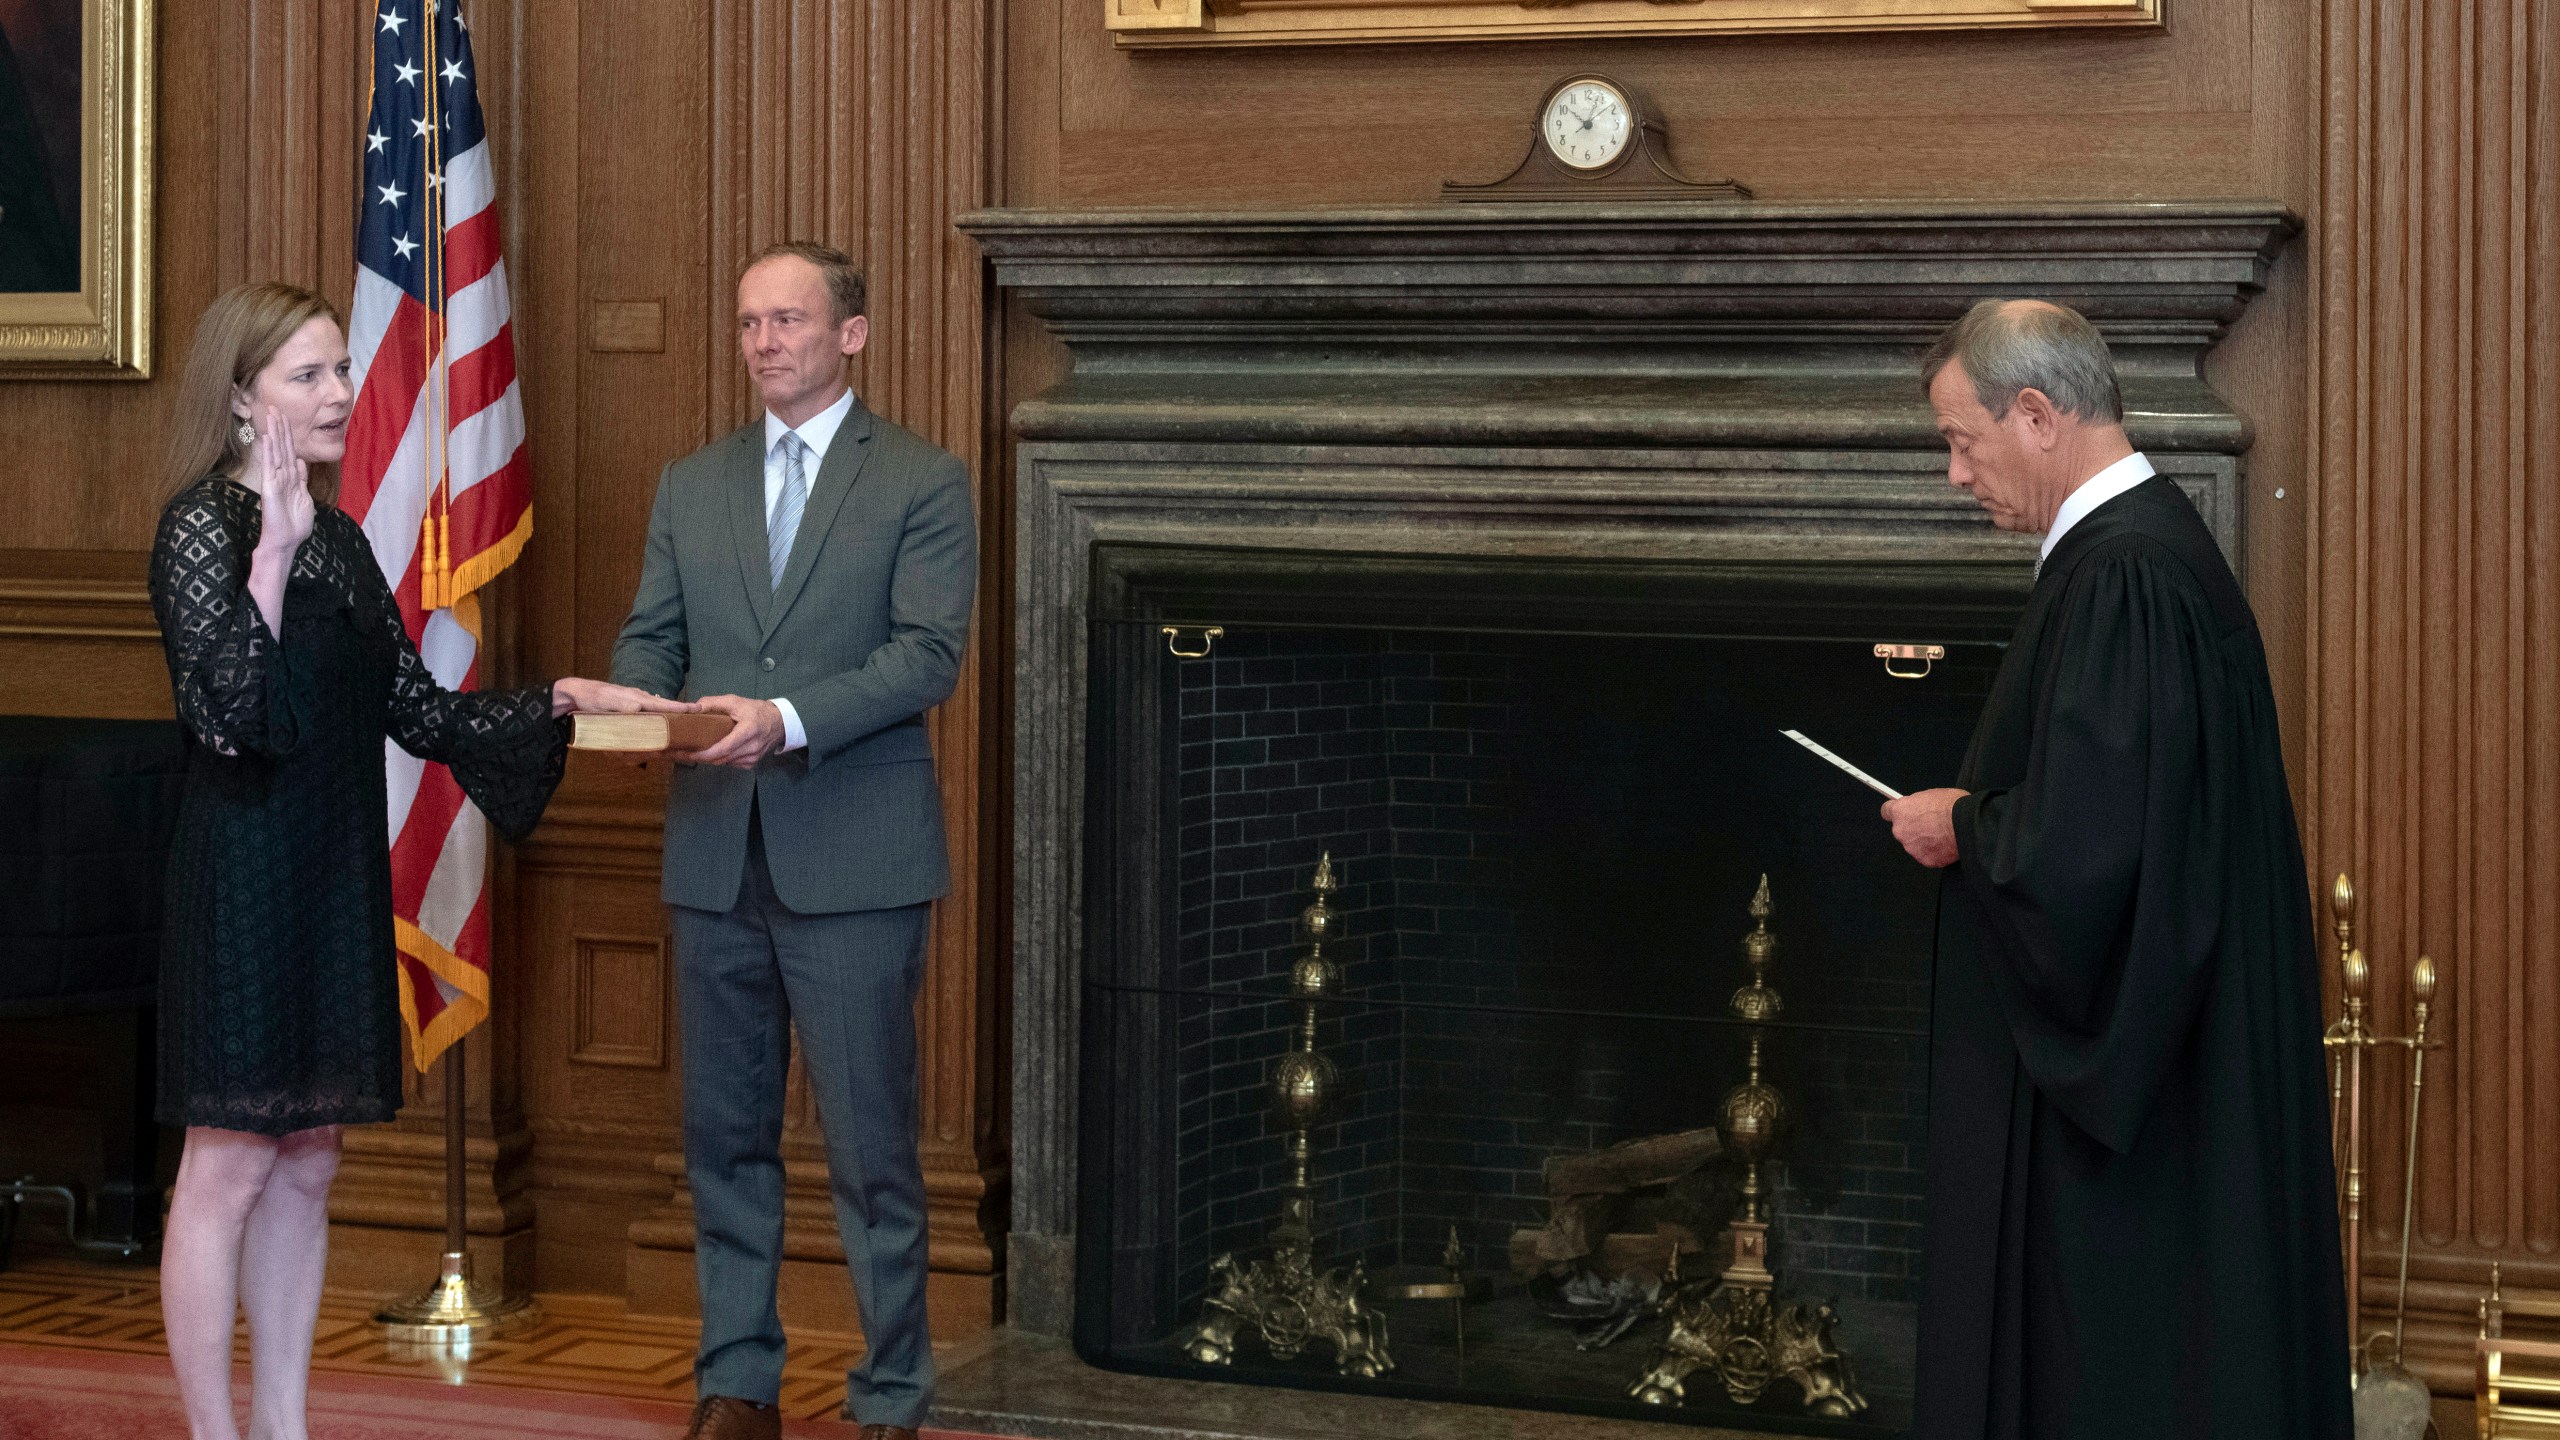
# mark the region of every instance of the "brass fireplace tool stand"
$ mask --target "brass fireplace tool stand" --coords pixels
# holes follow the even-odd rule
[[[1328,903],[1338,885],[1328,851],[1320,859],[1313,882],[1316,900],[1301,913],[1300,927],[1308,948],[1291,966],[1290,988],[1299,1010],[1296,1047],[1276,1059],[1268,1078],[1272,1117],[1289,1132],[1290,1175],[1268,1257],[1241,1264],[1232,1253],[1220,1254],[1210,1265],[1211,1292],[1204,1301],[1202,1316],[1180,1345],[1195,1362],[1231,1364],[1239,1331],[1251,1330],[1279,1360],[1294,1359],[1314,1339],[1330,1341],[1341,1374],[1373,1379],[1392,1370],[1385,1316],[1361,1304],[1365,1275],[1362,1263],[1317,1272],[1313,1247],[1317,1209],[1310,1181],[1313,1130],[1339,1102],[1339,1068],[1316,1048],[1318,1002],[1340,991],[1342,968],[1323,949],[1336,935],[1339,919]]]
[[[1762,1171],[1788,1117],[1784,1098],[1762,1075],[1764,1028],[1782,1010],[1782,996],[1765,982],[1778,943],[1768,924],[1774,908],[1765,874],[1748,908],[1756,926],[1741,944],[1751,979],[1731,997],[1731,1013],[1750,1024],[1747,1078],[1724,1096],[1719,1126],[1724,1152],[1743,1164],[1741,1194],[1735,1217],[1726,1227],[1731,1259],[1719,1277],[1687,1285],[1667,1300],[1672,1326],[1661,1355],[1628,1392],[1646,1404],[1677,1405],[1685,1398],[1685,1381],[1696,1370],[1707,1369],[1736,1404],[1753,1404],[1780,1377],[1796,1383],[1809,1413],[1838,1419],[1867,1409],[1848,1360],[1831,1342],[1838,1316],[1828,1303],[1775,1301],[1776,1277],[1766,1264],[1769,1231]]]
[[[2428,1413],[2427,1387],[2402,1364],[2420,1116],[2426,1053],[2445,1044],[2428,1036],[2439,981],[2435,961],[2422,955],[2410,972],[2411,1030],[2404,1037],[2374,1034],[2366,1019],[2371,967],[2354,941],[2355,889],[2343,872],[2334,882],[2331,905],[2341,979],[2342,1012],[2323,1037],[2330,1054],[2334,1149],[2340,1165],[2339,1200],[2345,1252],[2346,1298],[2360,1435],[2373,1429],[2415,1436],[2423,1431]],[[2370,1349],[2386,1332],[2364,1335],[2361,1295],[2365,1142],[2366,1051],[2381,1047],[2405,1047],[2411,1056],[2407,1095],[2398,1294],[2389,1360],[2371,1364]]]

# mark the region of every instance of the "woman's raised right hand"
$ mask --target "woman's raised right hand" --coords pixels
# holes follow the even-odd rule
[[[252,448],[248,466],[261,497],[261,548],[290,556],[310,534],[316,521],[316,506],[308,487],[308,466],[295,452],[287,425],[272,405],[266,411],[266,423]]]

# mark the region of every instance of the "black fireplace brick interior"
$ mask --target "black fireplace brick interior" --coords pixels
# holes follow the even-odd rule
[[[1839,743],[1952,761],[1979,693],[1964,682],[1890,692],[1868,666],[1808,675],[1761,649],[1639,639],[1232,627],[1213,657],[1178,667],[1178,989],[1176,1293],[1202,1294],[1211,1256],[1264,1243],[1289,1176],[1283,1131],[1267,1117],[1267,1067],[1295,1038],[1295,1007],[1281,997],[1319,851],[1331,851],[1340,883],[1344,1001],[1323,1008],[1317,1044],[1342,1069],[1342,1106],[1314,1138],[1319,1263],[1436,1263],[1453,1226],[1476,1268],[1506,1274],[1513,1231],[1545,1221],[1544,1160],[1636,1136],[1706,1125],[1744,1067],[1740,1027],[1708,1023],[1747,975],[1738,955],[1752,883],[1770,874],[1781,947],[1770,981],[1788,997],[1788,1019],[1864,1029],[1767,1031],[1768,1070],[1795,1108],[1777,1188],[1772,1257],[1787,1292],[1895,1302],[1916,1299],[1931,884],[1886,844],[1868,792],[1806,767],[1755,700],[1823,685],[1901,702],[1832,717]]]

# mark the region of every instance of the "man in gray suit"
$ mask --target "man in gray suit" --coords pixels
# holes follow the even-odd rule
[[[691,1438],[769,1440],[779,1435],[777,1402],[786,1346],[776,1306],[785,1195],[779,1148],[790,1028],[796,1027],[825,1136],[831,1189],[867,1343],[846,1402],[864,1440],[912,1440],[930,1402],[933,1368],[926,1323],[927,1223],[918,1151],[914,1006],[931,902],[950,890],[946,841],[923,713],[954,690],[977,580],[968,474],[960,460],[865,410],[846,385],[846,361],[866,343],[862,275],[840,251],[793,242],[760,253],[739,281],[739,345],[767,410],[756,422],[667,466],[655,496],[642,581],[614,654],[613,680],[728,714],[736,724],[716,746],[679,759],[666,814],[662,893],[672,910],[682,1028],[687,1170],[697,1213],[697,1270],[703,1317]]]

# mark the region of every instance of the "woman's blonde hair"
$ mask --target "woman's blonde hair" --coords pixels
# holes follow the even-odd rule
[[[323,297],[295,285],[271,281],[238,286],[218,297],[199,320],[169,420],[168,492],[173,494],[212,473],[234,471],[246,461],[249,447],[239,440],[232,402],[235,388],[247,389],[296,331],[316,317],[342,323],[337,310]],[[340,469],[335,463],[308,466],[308,485],[315,502],[325,506],[336,502]]]

